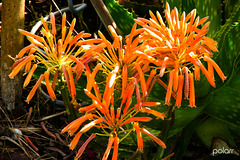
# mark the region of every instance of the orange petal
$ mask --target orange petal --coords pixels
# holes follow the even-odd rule
[[[114,146],[113,153],[112,160],[117,160],[118,158],[118,149],[119,143],[119,139],[120,138],[116,137],[114,139]]]
[[[47,33],[48,32],[49,32],[48,26],[47,26],[46,22],[42,16],[41,19],[41,20],[44,27]]]
[[[178,71],[179,63],[177,60],[174,64],[173,81],[174,79],[173,84],[173,91],[176,92],[178,87]]]
[[[114,141],[114,138],[111,136],[109,139],[108,143],[107,148],[102,159],[103,160],[107,160],[111,149],[112,145]]]
[[[70,88],[71,92],[71,96],[74,100],[76,96],[75,82],[74,84],[74,81],[72,71],[72,67],[70,66],[68,66],[67,71],[69,76],[69,80],[71,89]]]
[[[98,107],[93,104],[91,104],[91,105],[83,107],[81,107],[78,111],[81,113],[87,112],[92,110],[96,108],[96,107]]]
[[[207,17],[209,16],[205,17],[199,20],[198,25],[200,25],[206,21],[209,17]]]
[[[190,97],[189,104],[190,102],[189,106],[192,107],[196,107],[195,104],[195,92],[194,83],[193,74],[191,73],[189,74],[190,84]]]
[[[20,29],[17,30],[22,34],[26,36],[31,37],[40,42],[44,41],[43,40],[43,37],[38,36],[27,31]],[[32,45],[31,43],[30,45]]]
[[[79,46],[81,46],[85,44],[90,45],[95,43],[99,43],[103,41],[102,39],[89,39],[82,41],[78,41],[76,45]],[[105,47],[105,43],[104,45],[101,45],[97,47],[95,45],[96,48],[93,49],[96,50],[102,47],[103,49]]]
[[[123,111],[124,115],[126,113],[128,109],[131,104],[131,101],[134,90],[134,87],[131,87],[127,90],[127,94],[126,92],[125,96],[122,101],[121,108],[124,102],[125,104],[126,98],[127,100],[127,101],[125,105],[125,107]]]
[[[90,76],[89,80],[88,80],[86,89],[89,91],[91,91],[92,87],[95,82],[94,79],[96,75],[96,74],[98,71],[98,70],[102,68],[102,66],[99,62],[96,67],[94,69],[91,75]]]
[[[95,81],[94,86],[93,84],[95,94],[98,99],[101,100],[101,94],[98,86],[96,82]]]
[[[115,112],[114,107],[115,106],[111,105],[110,110],[111,117],[113,124],[115,121]]]
[[[28,72],[31,68],[31,61],[27,62],[27,64],[25,66],[25,72]]]
[[[66,31],[67,29],[65,25],[62,29],[62,39],[61,37],[62,43],[64,43],[66,36]]]
[[[34,95],[38,87],[41,83],[44,78],[44,77],[43,73],[42,76],[41,74],[38,80],[35,85],[34,85],[32,89],[27,97],[26,103],[27,102],[28,104]]]
[[[60,71],[58,70],[57,69],[54,75],[54,77],[52,83],[52,89],[55,90],[56,82],[57,84],[58,76]]]
[[[147,88],[149,88],[151,82],[153,78],[156,73],[156,70],[151,70],[150,74],[146,83]]]
[[[153,106],[157,106],[161,104],[160,102],[144,102],[143,101],[142,106],[147,106],[152,107]]]
[[[121,114],[121,108],[117,108],[116,120],[117,119],[119,119]]]
[[[52,26],[52,34],[55,35],[57,33],[56,28],[55,21],[55,17],[53,13],[50,13],[50,17]]]
[[[82,37],[84,33],[84,31],[83,31],[79,33],[73,38],[74,39],[70,41],[69,45],[72,46],[76,41],[77,43],[78,39],[82,38]]]
[[[148,122],[152,120],[152,118],[150,117],[130,117],[130,118],[126,120],[122,123],[121,122],[121,126],[131,122],[141,121],[142,122]]]
[[[166,147],[167,146],[163,143],[165,142],[163,142],[158,138],[152,134],[144,128],[143,129],[142,127],[141,132],[146,134],[150,137],[158,144],[163,148],[165,149]]]
[[[81,128],[80,132],[83,133],[87,132],[87,131],[93,127],[95,125],[100,123],[104,121],[104,118],[101,117],[101,118],[95,120],[87,124],[82,128]]]
[[[15,77],[17,75],[24,65],[25,65],[30,61],[34,59],[36,57],[33,55],[29,55],[31,56],[27,56],[26,58],[22,58],[25,60],[21,61],[20,62],[12,71],[9,75],[9,76],[12,80],[14,76]]]
[[[61,133],[62,133],[72,130],[76,128],[79,128],[82,123],[89,119],[92,119],[93,117],[94,116],[90,113],[91,114],[86,114],[83,116],[75,120],[62,129]]]
[[[80,138],[82,134],[81,132],[78,132],[73,139],[69,146],[69,147],[72,151],[76,146],[77,145]]]
[[[62,16],[62,28],[66,26],[66,13],[64,12]]]
[[[95,101],[101,106],[103,106],[102,102],[97,98],[90,92],[86,89],[84,89],[85,92],[87,96],[91,98],[91,99]]]
[[[75,79],[74,83],[75,82],[76,83],[80,78],[82,74],[83,70],[84,69],[80,68],[77,73]]]
[[[215,83],[213,78],[203,65],[201,62],[200,70],[201,69],[203,73],[206,77],[209,83],[215,88],[215,86],[216,88]]]
[[[198,66],[194,65],[195,69],[194,72],[195,80],[200,80],[200,68]]]
[[[45,71],[44,75],[45,79],[46,87],[49,94],[52,100],[54,101],[56,98],[55,94],[51,86],[50,87],[49,77],[49,73],[50,75],[49,71]]]
[[[165,24],[160,13],[158,11],[156,12],[157,16],[157,17],[162,26],[165,26]]]
[[[165,56],[164,61],[161,68],[160,73],[160,77],[162,77],[164,75],[166,66],[169,59],[170,58],[166,57]]]
[[[23,61],[27,58],[29,57],[27,56],[25,57],[24,57],[20,59],[16,60],[10,69],[11,70],[14,68]]]
[[[32,43],[37,46],[41,48],[45,48],[45,47],[42,43],[31,37],[27,36],[27,39]]]
[[[136,121],[135,123],[134,121],[133,126],[134,127],[137,134],[137,138],[138,148],[140,151],[143,151],[143,142],[142,135],[140,131],[139,125]]]
[[[183,83],[184,79],[184,75],[179,75],[178,80],[179,78],[178,92],[177,93],[176,106],[179,107],[181,106],[182,97]]]
[[[71,93],[71,89],[70,85],[69,78],[65,65],[66,64],[62,64],[61,69],[62,67],[63,74],[66,81],[69,93]]]
[[[30,55],[36,52],[38,50],[35,48],[31,48],[28,54],[29,55]]]
[[[164,113],[159,112],[146,107],[143,107],[141,111],[141,112],[146,113],[152,114],[153,115],[157,117],[157,118],[161,118],[163,121],[165,116],[166,117]]]
[[[208,66],[208,70],[209,74],[213,77],[214,80],[214,72],[212,64],[209,62],[207,62]]]
[[[31,44],[27,46],[22,49],[16,56],[16,58],[22,58],[24,54],[32,48],[34,47],[34,44]]]
[[[173,82],[173,71],[170,72],[170,73],[168,86],[165,100],[165,104],[169,104],[170,102],[172,90]]]
[[[136,78],[133,79],[136,89],[137,100],[138,108],[140,111],[142,106],[142,105],[140,93],[138,84]]]
[[[219,76],[222,80],[223,82],[226,78],[226,75],[225,77],[222,71],[218,65],[214,62],[215,61],[210,58],[206,56],[204,56],[204,60],[210,63],[211,65],[212,63],[212,65],[215,69]]]
[[[93,133],[91,135],[85,142],[78,151],[77,156],[76,154],[75,160],[81,157],[81,156],[89,142],[94,138],[95,138],[96,135]]]
[[[141,87],[144,97],[145,96],[147,95],[147,89],[144,75],[142,70],[139,64],[137,63],[136,62],[135,66],[137,70],[140,77]]]
[[[125,91],[127,83],[127,79],[128,73],[127,67],[125,64],[122,69],[122,89],[121,98],[123,98],[125,94]]]
[[[184,75],[185,79],[184,92],[185,99],[188,99],[189,93],[189,81],[188,72],[188,68],[186,67],[183,68],[184,72],[185,76]]]
[[[33,74],[37,67],[37,64],[34,64],[28,74],[24,82],[23,87],[26,87],[29,83],[31,79]]]
[[[69,31],[73,31],[76,21],[76,19],[75,17],[72,21],[72,22],[70,26]]]

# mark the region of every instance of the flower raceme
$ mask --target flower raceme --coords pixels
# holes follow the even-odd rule
[[[146,58],[159,63],[155,63],[160,69],[160,77],[162,77],[166,72],[169,73],[169,79],[165,101],[166,105],[170,103],[171,95],[177,93],[176,98],[176,106],[180,107],[182,99],[182,93],[184,89],[184,98],[189,100],[189,107],[195,107],[195,101],[194,80],[200,80],[200,70],[205,75],[209,83],[215,88],[214,75],[214,68],[223,82],[226,78],[222,71],[216,63],[210,58],[213,56],[213,52],[217,52],[217,42],[206,36],[210,22],[205,23],[208,17],[202,18],[196,17],[196,9],[192,10],[186,17],[184,12],[180,16],[176,7],[171,12],[170,7],[166,2],[165,18],[167,23],[164,22],[159,12],[156,12],[156,16],[150,11],[150,19],[139,18],[134,21],[143,28],[136,30],[136,34],[140,33],[141,46],[148,46],[139,51],[143,54],[147,55]],[[207,70],[203,64],[202,60],[207,62],[208,68]],[[164,83],[159,78],[158,82]]]
[[[88,131],[93,127],[96,127],[102,129],[102,133],[93,133],[80,148],[76,156],[76,159],[80,158],[84,150],[89,142],[97,135],[103,135],[109,137],[108,145],[102,159],[105,160],[107,159],[110,153],[111,148],[113,147],[112,159],[117,160],[118,154],[118,148],[119,144],[131,131],[135,130],[137,135],[138,148],[141,152],[143,149],[143,142],[142,133],[146,134],[151,137],[154,141],[162,147],[166,148],[165,144],[158,138],[145,129],[139,126],[139,122],[148,122],[153,118],[147,117],[138,117],[136,113],[143,112],[148,113],[154,115],[158,118],[164,119],[165,115],[162,113],[152,110],[151,107],[161,104],[157,102],[141,102],[141,108],[139,107],[139,103],[133,106],[131,101],[134,91],[134,87],[139,87],[135,78],[132,79],[132,86],[127,87],[124,91],[123,97],[120,106],[115,106],[114,94],[114,90],[116,83],[116,75],[118,71],[119,73],[118,67],[115,67],[113,71],[108,75],[106,82],[105,89],[103,95],[94,95],[91,91],[93,83],[88,85],[84,92],[94,101],[91,105],[84,107],[79,108],[79,112],[85,113],[85,115],[77,119],[66,126],[61,132],[68,132],[68,134],[72,136],[76,131],[77,133],[70,144],[70,148],[74,149],[78,142],[82,134]],[[97,65],[94,70],[91,74],[90,77],[98,70],[103,66]],[[132,124],[133,128],[129,130],[126,130],[125,124]],[[81,125],[91,118],[90,122],[81,127]],[[136,92],[140,91],[135,90]]]
[[[107,26],[114,40],[113,43],[109,42],[99,30],[99,36],[102,40],[106,47],[100,52],[94,52],[93,57],[100,61],[103,67],[101,69],[103,73],[107,75],[112,72],[115,67],[118,67],[118,71],[116,77],[117,85],[115,89],[122,93],[121,97],[122,99],[129,82],[134,76],[138,82],[140,82],[143,95],[141,98],[147,97],[147,95],[150,91],[150,86],[154,75],[148,79],[148,83],[145,81],[144,74],[145,73],[150,70],[149,62],[142,59],[143,54],[139,54],[138,50],[140,49],[139,43],[139,39],[138,35],[134,40],[134,38],[137,25],[136,23],[132,28],[131,32],[128,36],[128,38],[125,45],[123,45],[123,41],[124,41],[122,36],[118,35],[112,26]],[[121,84],[119,88],[119,84]]]
[[[76,19],[73,20],[70,27],[67,33],[66,20],[66,14],[64,13],[62,17],[62,23],[61,34],[60,38],[57,38],[57,31],[55,21],[55,16],[51,12],[50,16],[51,20],[51,28],[48,28],[47,22],[42,18],[43,27],[41,31],[43,37],[33,34],[24,30],[19,29],[19,32],[26,36],[31,43],[31,44],[21,50],[16,57],[16,60],[12,67],[12,71],[9,75],[10,78],[14,78],[19,72],[21,70],[25,68],[25,73],[29,72],[24,82],[23,87],[26,87],[29,83],[35,70],[36,70],[38,66],[42,66],[46,69],[45,73],[41,75],[37,82],[30,92],[28,96],[26,101],[29,103],[36,91],[36,90],[41,83],[41,81],[45,80],[47,90],[52,100],[56,99],[54,91],[56,83],[58,82],[58,78],[63,76],[65,78],[68,88],[70,95],[74,99],[76,95],[75,85],[74,83],[73,72],[76,72],[75,82],[80,78],[85,66],[92,58],[90,52],[95,49],[92,49],[95,43],[100,43],[102,39],[93,39],[83,40],[83,38],[87,38],[91,36],[91,34],[82,32],[78,33],[75,37],[73,34]],[[51,73],[53,76],[52,85],[50,85],[49,77]],[[82,52],[86,52],[84,58],[80,57]]]

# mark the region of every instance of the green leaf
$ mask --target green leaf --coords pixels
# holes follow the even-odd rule
[[[212,139],[215,137],[217,137],[227,142],[232,146],[235,146],[235,143],[233,138],[230,132],[228,131],[227,124],[212,117],[208,119],[201,124],[196,131],[197,136],[200,138],[204,145],[208,148],[210,148],[212,144]]]
[[[130,13],[116,2],[115,0],[105,0],[105,4],[108,10],[121,32],[124,36],[129,34],[131,31],[132,27],[134,23],[134,18],[132,14]]]
[[[223,87],[212,94],[214,95],[211,102],[205,107],[205,112],[210,115],[217,118],[229,123],[232,124],[238,125],[239,128],[240,126],[239,116],[240,114],[240,92],[232,88],[224,86],[225,87]]]
[[[176,143],[176,147],[175,145],[173,153],[174,152],[176,153],[173,155],[179,159],[182,159],[183,154],[184,156],[185,150],[186,150],[191,139],[193,134],[202,121],[204,121],[205,117],[201,116],[198,117],[189,123],[183,130],[180,137],[178,137],[178,139]]]
[[[210,22],[210,24],[208,34],[207,32],[208,37],[214,37],[214,36],[218,30],[219,30],[222,23],[222,4],[222,0],[195,0],[195,3],[198,15],[200,18],[200,19],[205,17],[208,16],[209,16],[208,22],[209,20]]]
[[[216,39],[218,43],[219,53],[214,54],[214,59],[215,61],[219,66],[227,77],[227,81],[229,81],[234,72],[236,68],[236,65],[238,65],[237,61],[240,54],[240,49],[239,45],[240,37],[240,26],[239,22],[240,14],[240,2],[239,2],[231,16],[221,28],[217,33]],[[222,83],[219,77],[215,76],[216,83],[218,87],[222,85]]]

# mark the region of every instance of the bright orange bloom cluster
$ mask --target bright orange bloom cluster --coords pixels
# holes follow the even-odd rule
[[[132,130],[136,130],[138,144],[138,148],[141,152],[143,149],[143,142],[142,133],[146,134],[151,137],[154,141],[162,147],[166,148],[165,144],[158,138],[145,129],[140,127],[138,122],[148,122],[153,118],[147,117],[138,117],[136,116],[138,112],[145,112],[154,115],[158,118],[164,119],[165,115],[162,113],[153,110],[147,107],[152,107],[161,104],[157,102],[141,102],[141,108],[139,102],[135,106],[131,106],[131,99],[135,90],[136,90],[136,94],[140,96],[139,87],[136,78],[132,79],[129,84],[124,91],[123,97],[120,106],[115,106],[114,95],[114,90],[116,82],[117,77],[116,76],[120,70],[118,65],[109,74],[107,78],[106,83],[105,89],[103,95],[97,93],[101,93],[95,90],[95,96],[91,91],[94,84],[96,85],[96,83],[88,83],[85,93],[93,100],[93,103],[89,106],[79,108],[79,112],[86,113],[85,115],[79,118],[72,122],[63,129],[62,132],[68,132],[68,134],[73,135],[77,130],[78,132],[73,139],[70,145],[70,149],[74,149],[78,142],[82,134],[88,131],[93,127],[97,127],[102,129],[104,136],[109,136],[107,148],[102,159],[107,160],[109,153],[113,145],[113,152],[112,159],[117,160],[118,154],[118,149],[119,143],[127,136],[121,136],[124,138],[120,139],[119,138],[121,134],[128,135]],[[82,154],[88,143],[97,135],[103,135],[100,133],[93,133],[88,139],[81,147],[78,152],[76,159],[78,159]],[[101,69],[102,65],[98,64],[93,71],[89,76],[88,80],[95,76],[96,72]],[[133,128],[129,130],[126,129],[125,124],[133,123]],[[87,121],[87,120],[91,119],[91,122],[87,123],[78,131],[83,122]]]
[[[150,86],[152,82],[153,78],[156,73],[155,71],[150,72],[152,74],[146,82],[144,77],[144,73],[150,70],[149,61],[144,60],[144,55],[139,53],[138,50],[141,49],[139,45],[139,38],[133,39],[136,29],[137,23],[132,28],[131,32],[128,36],[128,38],[125,45],[123,45],[123,40],[122,36],[118,35],[112,26],[108,26],[108,30],[109,29],[114,39],[113,43],[109,42],[99,30],[99,37],[103,40],[102,44],[105,44],[106,47],[104,48],[103,52],[94,52],[93,56],[99,61],[101,62],[102,66],[102,70],[107,76],[117,65],[119,69],[118,75],[116,75],[118,83],[116,84],[121,84],[120,87],[116,86],[116,90],[120,90],[122,99],[124,94],[128,83],[129,83],[132,78],[136,78],[138,82],[140,81],[142,91],[143,95],[142,99],[146,99],[146,98],[150,91]],[[139,103],[141,97],[137,96]]]
[[[169,73],[169,79],[165,101],[166,104],[170,104],[171,95],[176,93],[176,106],[180,107],[182,99],[182,95],[183,89],[185,99],[189,99],[189,107],[195,107],[195,101],[194,80],[200,80],[200,69],[206,77],[209,83],[215,88],[214,75],[214,68],[222,80],[223,82],[226,78],[219,67],[211,58],[213,54],[212,52],[217,52],[217,42],[205,36],[208,30],[209,22],[203,24],[209,17],[202,18],[196,17],[196,9],[192,10],[186,17],[184,12],[180,16],[176,7],[171,11],[167,2],[166,5],[165,16],[167,24],[164,22],[159,12],[156,12],[156,16],[150,11],[151,18],[148,20],[143,18],[139,18],[135,20],[136,23],[143,27],[143,28],[137,30],[136,34],[140,33],[141,46],[145,46],[139,52],[147,55],[146,58],[155,64],[160,67],[160,78],[167,72]],[[208,69],[205,68],[200,59],[207,62],[208,65]],[[194,76],[192,72],[192,71],[194,71]]]
[[[86,56],[94,49],[89,49],[88,50],[89,46],[94,46],[94,43],[98,43],[102,41],[101,39],[93,39],[83,40],[83,38],[91,37],[91,34],[82,32],[78,33],[75,37],[73,34],[76,19],[73,20],[70,27],[67,33],[66,20],[66,15],[64,12],[62,19],[61,37],[57,40],[57,31],[55,21],[55,16],[51,12],[50,16],[51,20],[51,31],[48,27],[46,21],[42,18],[43,27],[41,31],[43,37],[33,34],[24,30],[19,29],[20,33],[26,36],[31,43],[30,45],[22,49],[16,57],[16,60],[12,67],[12,71],[9,75],[10,78],[14,78],[19,72],[21,70],[25,68],[25,73],[29,72],[24,82],[23,87],[26,87],[29,83],[31,79],[34,72],[40,64],[47,69],[44,74],[42,74],[35,85],[30,92],[28,96],[26,101],[29,103],[42,81],[45,80],[47,90],[52,100],[57,99],[54,92],[56,83],[58,82],[58,77],[64,76],[66,82],[68,87],[69,92],[74,100],[76,94],[75,83],[80,77],[86,65],[93,58],[90,56]],[[50,74],[54,75],[51,86],[49,79]],[[85,52],[85,56],[80,58],[82,52]],[[75,82],[73,76],[73,72],[76,72]],[[97,47],[94,48],[97,49]]]

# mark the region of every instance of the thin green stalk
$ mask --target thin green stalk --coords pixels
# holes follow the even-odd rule
[[[141,154],[142,152],[141,151],[137,149],[135,152],[128,160],[141,160]]]
[[[61,87],[60,88],[61,94],[66,110],[69,121],[72,121],[76,119],[77,118],[75,114],[74,109],[69,99],[69,95],[68,90],[65,83],[61,81],[60,84]]]
[[[166,145],[167,141],[167,140],[170,132],[173,126],[174,122],[174,112],[175,110],[174,105],[169,105],[167,109],[166,114],[167,117],[166,118],[163,122],[163,127],[162,131],[158,136]],[[158,160],[163,158],[164,153],[164,149],[160,146],[159,145],[158,150],[155,156],[155,160]]]

